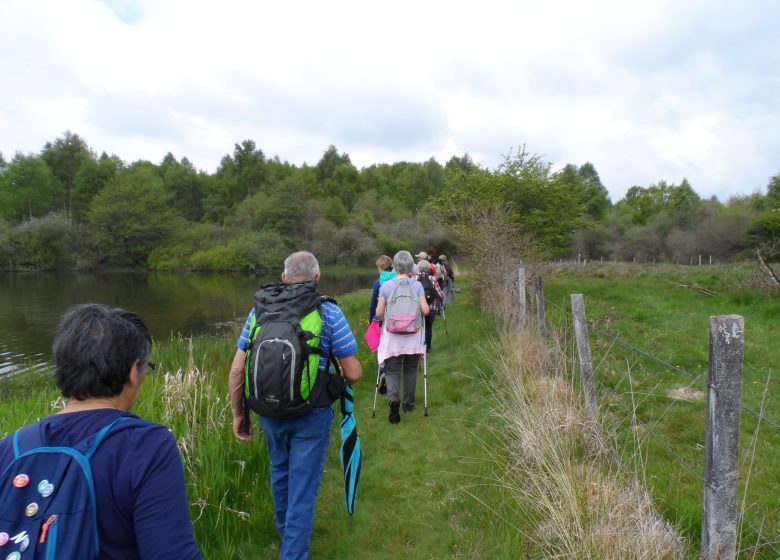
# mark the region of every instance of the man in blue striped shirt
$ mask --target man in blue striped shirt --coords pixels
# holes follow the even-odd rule
[[[280,560],[304,559],[308,557],[316,499],[323,473],[334,413],[331,406],[322,406],[296,418],[282,419],[259,416],[261,427],[267,443],[271,466],[271,482],[275,513],[275,524],[281,539]],[[351,383],[358,381],[363,373],[357,357],[357,343],[341,309],[333,302],[326,301],[321,304],[322,328],[320,335],[320,370],[328,370],[328,355],[338,358],[344,379]],[[231,367],[228,381],[233,419],[233,431],[236,438],[242,441],[250,441],[252,436],[251,424],[244,421],[243,399],[246,352],[250,345],[250,330],[254,317],[254,309],[250,312],[237,344],[238,348]],[[281,278],[284,284],[293,284],[311,281],[318,282],[320,277],[319,265],[313,254],[304,251],[291,254],[285,261]]]

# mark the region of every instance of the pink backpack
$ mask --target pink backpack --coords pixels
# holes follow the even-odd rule
[[[385,327],[388,332],[396,334],[415,334],[421,330],[423,323],[423,319],[418,298],[411,287],[413,280],[408,278],[395,278],[396,285],[386,305],[385,316]]]

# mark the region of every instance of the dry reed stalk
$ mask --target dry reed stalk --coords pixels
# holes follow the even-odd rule
[[[198,439],[203,435],[218,433],[228,424],[228,409],[227,400],[223,394],[215,388],[213,375],[202,372],[195,366],[192,339],[189,339],[187,368],[178,370],[174,373],[166,372],[164,376],[163,391],[163,417],[166,423],[181,423],[187,426],[187,430],[181,437],[178,443],[186,468],[193,474],[197,470],[193,463]]]
[[[674,528],[657,513],[647,492],[638,483],[636,474],[611,460],[609,444],[598,422],[585,411],[570,382],[569,368],[561,340],[554,337],[542,338],[531,321],[519,325],[517,269],[523,263],[528,283],[544,268],[535,264],[533,240],[512,224],[510,208],[454,208],[458,217],[453,227],[455,238],[463,252],[470,256],[481,276],[477,281],[483,308],[497,315],[500,333],[490,352],[495,371],[492,386],[494,412],[499,418],[497,435],[503,448],[490,452],[498,467],[494,470],[498,486],[506,488],[521,516],[524,534],[535,546],[535,555],[545,558],[647,558],[672,559],[682,557],[681,539]],[[637,265],[620,267],[627,274],[643,273]]]
[[[592,420],[581,405],[565,375],[565,362],[560,353],[531,332],[504,332],[495,347],[495,375],[496,413],[504,420],[503,455],[508,460],[501,470],[508,476],[502,483],[510,488],[518,507],[532,522],[526,536],[545,557],[608,558],[680,558],[679,537],[674,530],[654,509],[647,493],[633,481],[634,477],[613,464],[608,453],[609,448],[596,421]]]

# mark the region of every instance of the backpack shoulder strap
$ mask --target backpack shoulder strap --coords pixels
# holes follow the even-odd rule
[[[100,445],[109,434],[114,427],[119,424],[133,419],[134,418],[128,415],[123,415],[113,421],[99,431],[90,444],[85,453],[88,460],[90,460]]]
[[[15,458],[17,458],[24,452],[41,447],[48,446],[41,435],[40,422],[19,428],[14,434],[13,445]],[[80,442],[70,447],[84,454],[88,460],[89,460],[106,437],[116,425],[130,420],[131,422],[136,418],[127,414],[121,416],[102,428],[95,436],[89,436]]]
[[[19,429],[14,433],[13,442],[14,455],[16,459],[25,451],[45,446],[45,444],[40,433],[40,422],[36,422],[36,423],[25,426]]]
[[[332,352],[332,344],[331,346],[331,352],[327,352],[323,351],[320,345],[315,351],[316,353],[327,358],[329,364],[333,366],[334,373],[325,372],[328,374],[328,380],[326,392],[335,400],[343,395],[345,383],[342,376],[340,364]],[[322,318],[322,303],[329,302],[337,305],[337,301],[331,296],[325,295],[321,295],[320,306],[317,308]],[[323,317],[323,327],[325,322]]]

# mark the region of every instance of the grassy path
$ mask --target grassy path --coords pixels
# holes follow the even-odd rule
[[[418,408],[412,413],[402,415],[401,424],[389,425],[386,399],[379,395],[375,419],[371,415],[376,367],[373,356],[363,356],[364,379],[355,390],[358,427],[364,450],[364,464],[357,509],[351,526],[346,522],[341,485],[334,480],[340,471],[337,442],[331,445],[318,511],[313,540],[312,558],[500,558],[490,526],[493,522],[485,510],[462,490],[478,483],[488,465],[478,437],[487,437],[482,423],[487,421],[479,370],[484,358],[480,349],[491,337],[493,327],[473,304],[473,299],[466,290],[447,314],[448,337],[440,317],[434,324],[433,352],[428,357],[429,417],[423,417],[423,378],[419,375],[417,389]],[[353,313],[358,311],[362,320],[356,330],[365,331],[367,305],[344,305],[353,325],[357,325]]]

